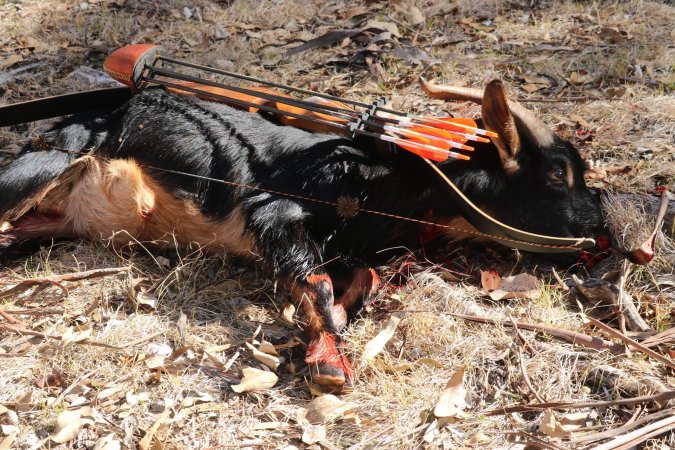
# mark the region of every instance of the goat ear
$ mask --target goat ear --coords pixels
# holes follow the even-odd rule
[[[507,174],[515,173],[519,168],[516,158],[516,156],[520,149],[521,143],[514,118],[510,111],[504,88],[502,81],[497,79],[490,82],[485,89],[482,101],[482,108],[481,112],[483,121],[487,129],[498,133],[499,137],[492,140],[498,150],[503,168]]]

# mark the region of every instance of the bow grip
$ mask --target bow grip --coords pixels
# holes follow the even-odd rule
[[[161,47],[151,44],[135,44],[122,47],[112,52],[105,60],[103,64],[103,69],[109,76],[131,88],[135,93],[142,89],[143,85],[141,78],[145,66],[154,64],[155,60],[159,53]]]

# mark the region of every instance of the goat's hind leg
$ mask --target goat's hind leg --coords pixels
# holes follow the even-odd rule
[[[15,258],[35,249],[38,244],[49,238],[71,238],[59,212],[39,207],[49,192],[59,185],[60,177],[69,169],[71,158],[59,152],[53,151],[25,153],[0,171],[0,258],[4,260]]]
[[[0,228],[0,261],[6,262],[31,253],[38,249],[39,245],[48,240],[59,239],[71,239],[75,237],[71,232],[60,214],[53,212],[41,212],[37,210],[32,210],[14,221],[3,223]]]

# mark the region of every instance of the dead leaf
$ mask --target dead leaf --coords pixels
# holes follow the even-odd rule
[[[315,398],[308,404],[306,406],[307,413],[306,418],[310,423],[317,424],[332,422],[340,418],[351,410],[352,406],[350,404],[331,394],[326,394]]]
[[[285,302],[283,307],[282,314],[283,319],[290,324],[295,324],[294,317],[296,309],[294,305],[293,304],[289,302]]]
[[[13,434],[18,434],[20,431],[19,427],[15,425],[4,424],[0,424],[0,430],[4,436],[9,436]]]
[[[569,79],[570,82],[577,85],[588,84],[594,81],[595,77],[589,74],[582,70],[578,71],[574,71],[570,74]]]
[[[357,16],[366,14],[370,12],[370,8],[360,5],[342,10],[339,10],[337,14],[340,19],[348,20],[352,18]]]
[[[0,58],[0,70],[4,70],[9,68],[13,66],[15,64],[23,60],[22,56],[17,54],[12,54],[5,58]]]
[[[394,0],[390,2],[394,7],[394,9],[401,13],[405,18],[408,23],[412,25],[417,25],[425,22],[425,16],[418,7],[414,5],[414,1],[410,0]]]
[[[591,129],[592,125],[584,119],[584,118],[577,114],[569,114],[569,119],[576,123],[580,126],[587,129]]]
[[[35,383],[38,388],[53,387],[61,387],[65,385],[65,381],[61,372],[55,367],[54,367],[49,375],[45,376],[38,376]]]
[[[501,284],[501,278],[497,272],[493,270],[487,271],[481,271],[481,284],[483,288],[488,292],[498,289]]]
[[[550,437],[557,438],[563,438],[567,437],[572,433],[565,430],[557,419],[553,411],[549,409],[545,412],[539,427],[539,431],[545,434]]]
[[[529,93],[535,92],[544,88],[548,87],[548,85],[529,83],[528,83],[521,86],[522,89]]]
[[[312,445],[320,442],[326,439],[326,428],[322,425],[304,425],[303,428],[302,440],[304,444]]]
[[[127,404],[133,406],[138,404],[139,402],[148,401],[150,397],[150,393],[147,391],[141,391],[136,393],[135,394],[133,390],[129,390],[125,395],[125,399]]]
[[[466,390],[463,385],[465,368],[461,368],[452,375],[445,388],[441,394],[437,403],[434,409],[434,415],[438,418],[453,417],[451,418],[459,417],[463,414],[463,410],[468,406],[465,400],[466,396]]]
[[[150,310],[156,310],[157,306],[158,299],[154,295],[147,292],[140,291],[136,295],[136,300],[137,304],[146,307]]]
[[[76,331],[74,327],[68,327],[63,334],[61,338],[61,345],[65,347],[70,344],[80,342],[86,341],[91,335],[94,329],[90,328],[87,328],[81,331]]]
[[[364,360],[369,361],[373,360],[383,349],[387,342],[392,338],[395,331],[405,314],[404,312],[393,312],[385,328],[378,333],[373,339],[366,344],[363,355]]]
[[[391,32],[392,35],[398,37],[402,37],[398,29],[397,25],[391,22],[386,22],[374,20],[370,20],[365,25],[364,29],[370,29],[372,28]]]
[[[549,85],[551,81],[547,78],[542,76],[538,76],[534,75],[525,74],[520,77],[521,78],[527,83],[536,84]]]
[[[144,437],[139,443],[139,448],[142,450],[148,450],[155,434],[160,427],[166,420],[170,414],[172,409],[174,401],[165,397],[164,404],[165,402],[164,409],[159,416],[153,425],[147,431]],[[154,444],[151,449],[155,450],[156,446]],[[155,440],[155,444],[157,444],[158,440]]]
[[[275,371],[278,367],[281,364],[286,360],[282,357],[272,355],[261,351],[249,343],[247,341],[246,345],[252,352],[254,358],[266,366]]]
[[[197,404],[202,403],[206,403],[215,402],[216,398],[212,395],[208,393],[204,392],[198,392],[196,396],[191,396],[184,398],[181,404],[181,408],[191,407]]]
[[[278,354],[274,346],[274,345],[267,341],[263,340],[262,340],[258,348],[260,351],[270,355],[277,356]]]
[[[100,402],[105,399],[113,396],[120,393],[125,389],[125,385],[115,385],[111,386],[105,387],[96,395],[96,400]]]
[[[441,36],[434,38],[431,44],[433,46],[441,46],[453,44],[468,41],[472,39],[472,37],[460,31],[454,31],[449,34],[445,34]]]
[[[254,368],[248,367],[243,369],[242,368],[243,377],[241,381],[238,385],[232,385],[232,390],[238,393],[251,392],[258,392],[270,389],[272,387],[278,382],[278,376],[272,372],[265,371]]]
[[[17,412],[24,412],[28,411],[33,408],[32,401],[32,391],[27,391],[29,392],[20,393],[13,402],[14,408]]]
[[[436,63],[440,62],[440,59],[431,56],[423,50],[417,48],[409,47],[405,48],[400,46],[395,46],[392,52],[393,55],[397,56],[407,62],[413,64],[419,65],[425,62],[430,63]]]
[[[121,450],[121,441],[115,439],[115,433],[110,433],[98,439],[96,442],[93,450]]]
[[[532,275],[523,273],[517,275],[508,277],[502,279],[499,288],[489,293],[490,298],[494,300],[498,300],[516,298],[522,298],[535,299],[539,297],[540,293],[540,281]]]
[[[166,362],[166,357],[163,355],[155,355],[148,358],[144,361],[146,366],[150,369],[155,369],[160,368],[165,366]]]
[[[230,33],[224,28],[219,24],[216,24],[214,34],[214,39],[217,41],[225,39],[229,37]]]
[[[17,434],[13,434],[6,437],[0,441],[0,450],[8,450],[12,448],[12,445],[14,441],[18,435],[18,432]]]
[[[78,409],[74,411],[62,411],[57,418],[54,433],[50,436],[51,440],[57,443],[63,443],[71,441],[77,437],[83,424],[82,422],[81,413]]]
[[[46,52],[50,50],[50,46],[47,44],[35,38],[28,36],[18,36],[17,39],[17,43],[23,48],[27,48],[39,53]]]
[[[467,442],[468,445],[473,446],[479,446],[482,448],[487,448],[486,444],[490,442],[492,442],[491,441],[490,437],[481,432],[477,432],[477,433],[472,434]]]
[[[438,420],[434,419],[425,430],[423,437],[423,440],[428,443],[432,443],[437,436],[438,436],[440,432],[438,428],[439,428]]]

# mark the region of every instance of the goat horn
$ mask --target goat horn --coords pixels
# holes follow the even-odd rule
[[[508,105],[519,129],[525,133],[531,142],[540,147],[547,147],[553,144],[555,136],[551,130],[545,123],[516,101],[509,100]],[[420,82],[424,91],[432,98],[447,100],[467,100],[482,105],[483,91],[477,89],[433,84],[420,77]]]

